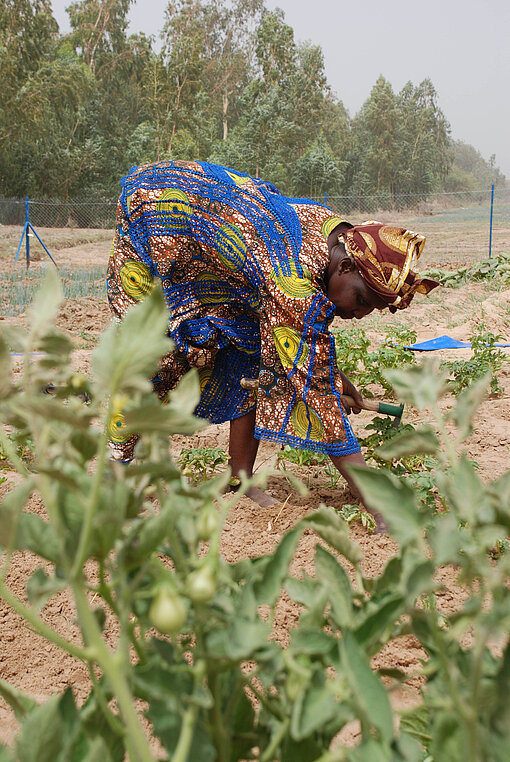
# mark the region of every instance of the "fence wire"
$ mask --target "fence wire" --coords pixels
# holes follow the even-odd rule
[[[30,223],[35,227],[62,228],[110,229],[114,227],[117,201],[99,199],[95,200],[45,200],[29,199],[29,206]],[[25,225],[25,199],[10,199],[0,198],[0,225]]]
[[[366,195],[335,195],[325,194],[311,198],[327,205],[337,214],[355,223],[370,219],[403,224],[427,235],[426,263],[468,262],[487,258],[489,250],[491,199],[491,188],[431,194],[426,200],[419,194],[392,195],[385,193]],[[115,222],[116,200],[90,199],[54,200],[29,199],[29,222],[37,228],[113,229]],[[494,197],[492,228],[492,255],[510,251],[510,188],[496,187]],[[25,199],[0,198],[0,226],[23,226],[25,222]]]

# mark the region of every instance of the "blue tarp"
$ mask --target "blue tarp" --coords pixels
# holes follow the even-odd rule
[[[443,335],[423,342],[418,342],[405,348],[417,351],[429,351],[443,349],[468,348],[472,346],[470,342],[463,342],[455,339],[447,335]],[[494,344],[498,347],[510,347],[510,344]]]

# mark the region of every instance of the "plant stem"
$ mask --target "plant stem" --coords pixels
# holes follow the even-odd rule
[[[88,665],[89,674],[95,695],[99,705],[112,731],[121,737],[124,735],[124,728],[110,709],[108,703],[94,672],[91,662]]]
[[[73,591],[79,619],[85,641],[98,665],[102,670],[115,696],[124,724],[127,745],[134,762],[154,762],[154,758],[150,749],[148,741],[138,715],[134,707],[134,699],[124,672],[126,666],[121,654],[110,651],[103,639],[96,620],[91,610],[85,593],[79,581],[73,583]]]
[[[229,748],[229,739],[225,729],[225,724],[221,712],[221,696],[218,687],[218,674],[211,670],[207,675],[208,686],[213,698],[213,705],[209,712],[210,725],[218,756],[218,762],[226,762],[230,759]]]
[[[290,726],[290,717],[285,717],[277,733],[273,737],[266,749],[260,757],[260,762],[273,762],[274,756],[287,733]]]
[[[181,727],[178,743],[172,758],[172,762],[187,762],[193,738],[195,726],[199,711],[198,703],[194,702],[189,706],[184,715]],[[203,681],[205,674],[206,665],[204,660],[198,660],[194,668],[194,683],[195,687],[199,686]]]
[[[101,438],[97,455],[97,466],[89,499],[85,507],[84,518],[74,564],[71,573],[71,579],[77,579],[81,573],[82,568],[87,556],[88,547],[92,531],[93,522],[97,508],[99,492],[105,470],[108,441],[107,428],[105,424]],[[110,401],[106,420],[109,420],[112,405],[110,397]]]
[[[282,721],[285,715],[283,713],[280,709],[269,701],[258,689],[254,687],[251,681],[251,676],[241,674],[241,678],[245,684],[253,693],[257,699],[264,707],[269,712],[280,720]]]
[[[167,528],[167,534],[171,549],[172,557],[174,561],[176,569],[184,574],[189,573],[189,565],[182,551],[180,539],[175,529],[175,511],[174,511]],[[157,480],[157,496],[161,511],[165,500],[165,495],[163,491],[163,481],[160,479]]]

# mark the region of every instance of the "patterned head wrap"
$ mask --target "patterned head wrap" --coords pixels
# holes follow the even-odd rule
[[[391,313],[408,307],[416,292],[426,294],[440,284],[436,281],[418,277],[414,270],[425,244],[425,237],[405,229],[372,221],[354,226],[341,234],[347,253],[353,257],[357,268],[371,290],[375,291],[388,305]]]

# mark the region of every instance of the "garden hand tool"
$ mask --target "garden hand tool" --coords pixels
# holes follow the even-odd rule
[[[371,411],[395,417],[393,424],[396,428],[400,425],[404,407],[403,403],[399,405],[362,398],[362,403],[360,407],[365,410]],[[359,407],[352,397],[348,395],[341,395],[341,401],[349,407]]]

